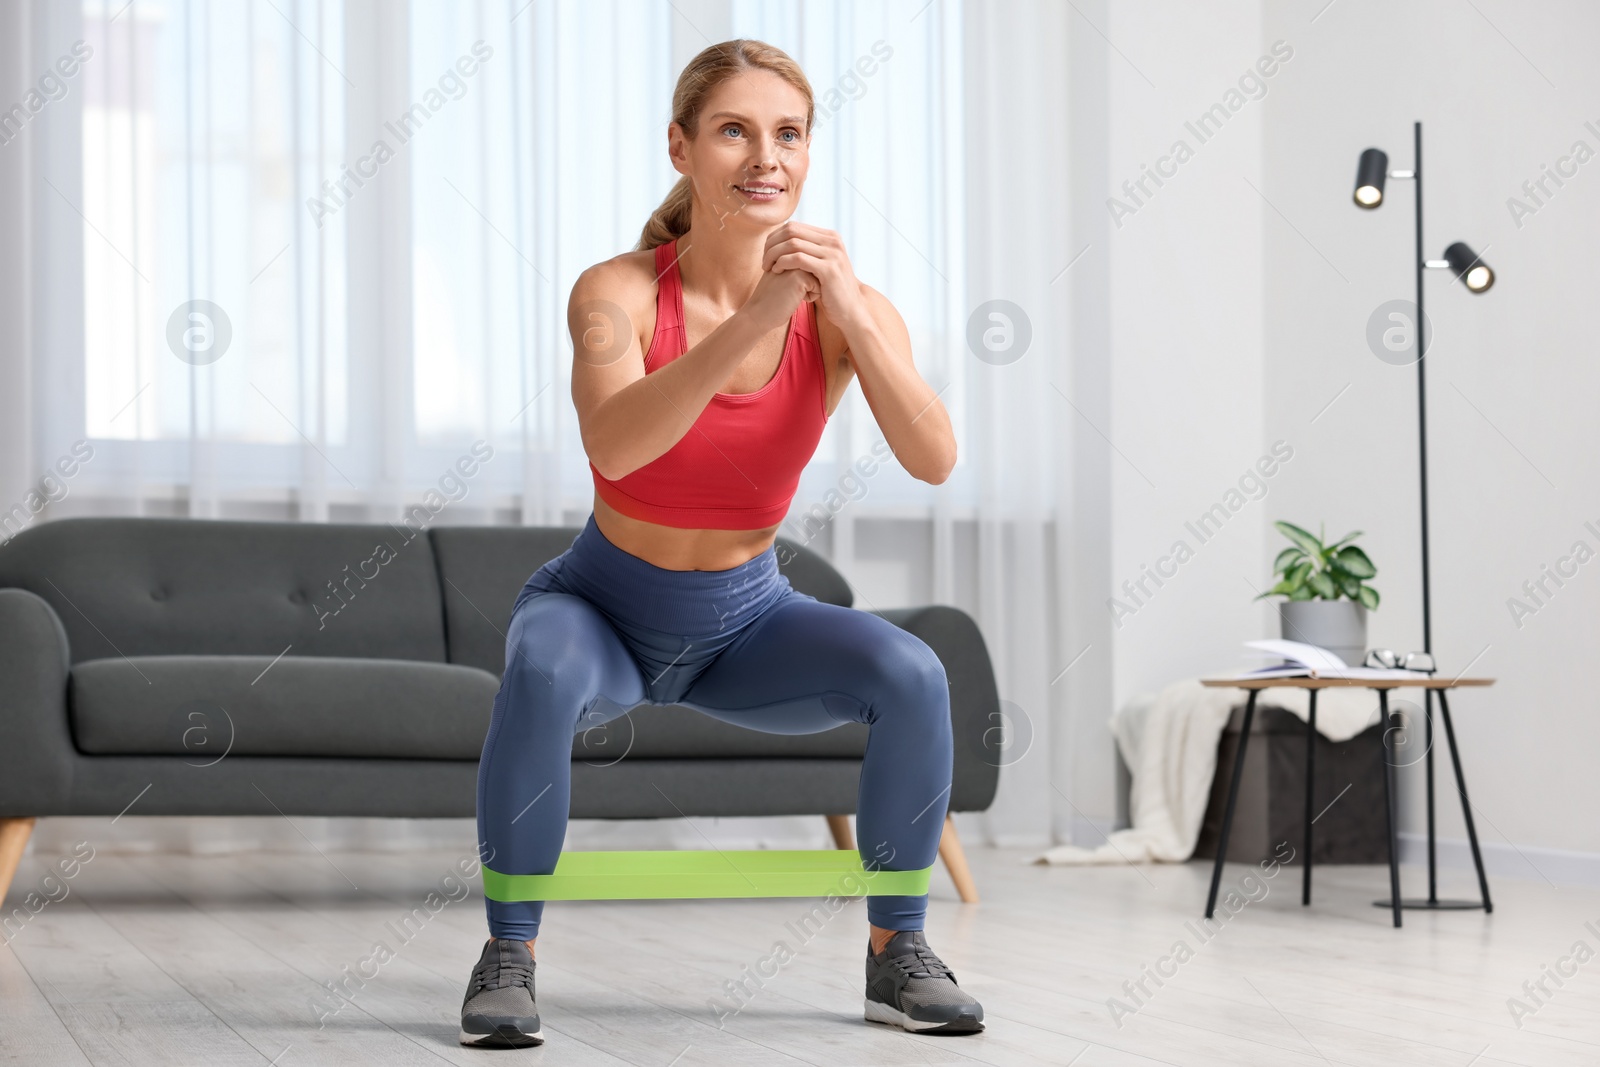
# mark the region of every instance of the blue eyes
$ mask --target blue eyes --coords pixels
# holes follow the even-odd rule
[[[793,135],[788,143],[796,143],[800,138],[799,132],[791,128],[787,128],[781,132],[784,135]],[[740,127],[736,124],[730,124],[722,128],[722,132],[727,133],[730,131],[739,131]]]

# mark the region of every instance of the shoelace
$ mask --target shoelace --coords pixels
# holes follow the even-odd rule
[[[479,965],[473,972],[473,988],[477,991],[504,988],[516,985],[532,988],[533,978],[533,967],[514,962],[501,962],[497,959],[491,959]]]
[[[953,972],[942,960],[929,949],[915,948],[911,951],[897,956],[890,957],[889,962],[907,977],[918,978],[936,978],[947,977],[954,981]]]

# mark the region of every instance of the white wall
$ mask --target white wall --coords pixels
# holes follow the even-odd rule
[[[1357,157],[1369,144],[1387,149],[1392,169],[1412,166],[1412,120],[1424,122],[1425,255],[1438,258],[1451,240],[1466,240],[1498,271],[1494,289],[1474,297],[1447,272],[1429,272],[1424,282],[1434,346],[1427,357],[1434,649],[1446,671],[1465,667],[1499,680],[1492,690],[1462,694],[1452,703],[1480,835],[1486,843],[1513,841],[1543,868],[1541,848],[1600,853],[1600,781],[1594,773],[1600,730],[1588,674],[1600,636],[1600,561],[1586,564],[1518,628],[1506,602],[1581,539],[1600,553],[1600,487],[1593,409],[1600,383],[1594,352],[1595,249],[1600,247],[1600,158],[1589,162],[1518,228],[1506,201],[1581,140],[1600,153],[1600,84],[1593,59],[1600,32],[1600,6],[1575,0],[1542,3],[1342,0],[1309,24],[1319,4],[1268,3],[1261,38],[1294,40],[1297,56],[1264,103],[1264,192],[1301,233],[1270,212],[1265,223],[1265,433],[1305,442],[1271,499],[1271,516],[1328,522],[1329,531],[1363,528],[1384,598],[1368,642],[1405,650],[1421,647],[1415,372],[1374,359],[1363,338],[1367,317],[1385,299],[1412,297],[1412,184],[1390,181],[1388,201],[1376,212],[1359,211],[1350,201]],[[1440,835],[1465,837],[1441,748]],[[1406,775],[1405,825],[1422,829],[1421,773]],[[1348,382],[1350,389],[1312,426],[1309,420]],[[1502,846],[1529,878],[1528,861]]]
[[[1358,530],[1381,570],[1368,644],[1421,648],[1415,371],[1378,360],[1365,340],[1367,318],[1382,301],[1413,295],[1411,185],[1396,181],[1379,212],[1361,212],[1350,202],[1356,158],[1369,145],[1386,147],[1392,168],[1411,167],[1411,121],[1424,121],[1427,256],[1466,240],[1499,271],[1495,289],[1467,295],[1447,272],[1429,272],[1427,304],[1435,332],[1429,374],[1434,648],[1446,669],[1471,668],[1500,679],[1493,691],[1460,694],[1453,705],[1481,834],[1493,868],[1537,878],[1600,859],[1599,784],[1591,772],[1600,726],[1582,672],[1595,645],[1600,563],[1581,566],[1541,607],[1521,587],[1584,540],[1600,560],[1600,465],[1589,442],[1595,396],[1591,250],[1599,246],[1600,155],[1518,225],[1506,203],[1581,140],[1600,154],[1600,97],[1591,42],[1600,39],[1600,10],[1590,4],[1279,2],[1086,5],[1073,27],[1101,51],[1108,145],[1073,140],[1084,168],[1104,167],[1102,195],[1119,197],[1132,211],[1111,222],[1106,256],[1097,261],[1109,278],[1109,595],[1133,608],[1109,634],[1112,685],[1105,716],[1136,694],[1239,662],[1240,641],[1276,634],[1275,608],[1252,600],[1282,542],[1273,519]],[[1204,545],[1184,524],[1223,499],[1255,459],[1286,441],[1294,454]],[[1110,743],[1104,731],[1087,730],[1077,753],[1077,801],[1097,822],[1111,813]],[[1293,53],[1204,143],[1188,125],[1283,41]],[[1137,201],[1120,188],[1184,139],[1194,153],[1159,189],[1147,184]],[[1138,601],[1123,594],[1177,539],[1196,550],[1160,588],[1148,579]],[[1438,767],[1441,838],[1465,837],[1441,744]],[[1402,772],[1402,820],[1407,831],[1424,828],[1421,770]],[[1080,339],[1073,360],[1090,373],[1103,359]],[[1513,595],[1537,609],[1519,627],[1507,607]]]

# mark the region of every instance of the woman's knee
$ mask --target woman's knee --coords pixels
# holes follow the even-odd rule
[[[900,714],[923,720],[932,728],[948,730],[950,721],[949,686],[947,672],[932,648],[915,635],[886,621],[880,639],[874,642],[869,656],[876,685],[886,690],[886,704]]]

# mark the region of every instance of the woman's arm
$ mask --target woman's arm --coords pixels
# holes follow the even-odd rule
[[[717,391],[737,369],[759,339],[773,329],[769,302],[752,300],[683,355],[646,376],[636,323],[625,309],[654,298],[624,264],[612,261],[589,268],[579,278],[569,299],[568,320],[574,346],[572,393],[586,455],[604,477],[615,481],[663,455],[685,436]]]
[[[790,220],[768,235],[763,264],[771,271],[806,270],[815,276],[822,288],[817,303],[846,338],[846,351],[872,412],[897,460],[912,476],[935,485],[946,480],[956,461],[957,451],[952,426],[942,403],[916,370],[909,333],[900,315],[887,298],[856,278],[838,232]]]
[[[956,462],[957,452],[952,425],[942,402],[914,366],[910,336],[901,316],[885,296],[863,283],[859,283],[863,299],[863,309],[858,315],[836,322],[847,340],[846,353],[859,379],[864,396],[898,461],[911,475],[932,485],[946,481]]]

